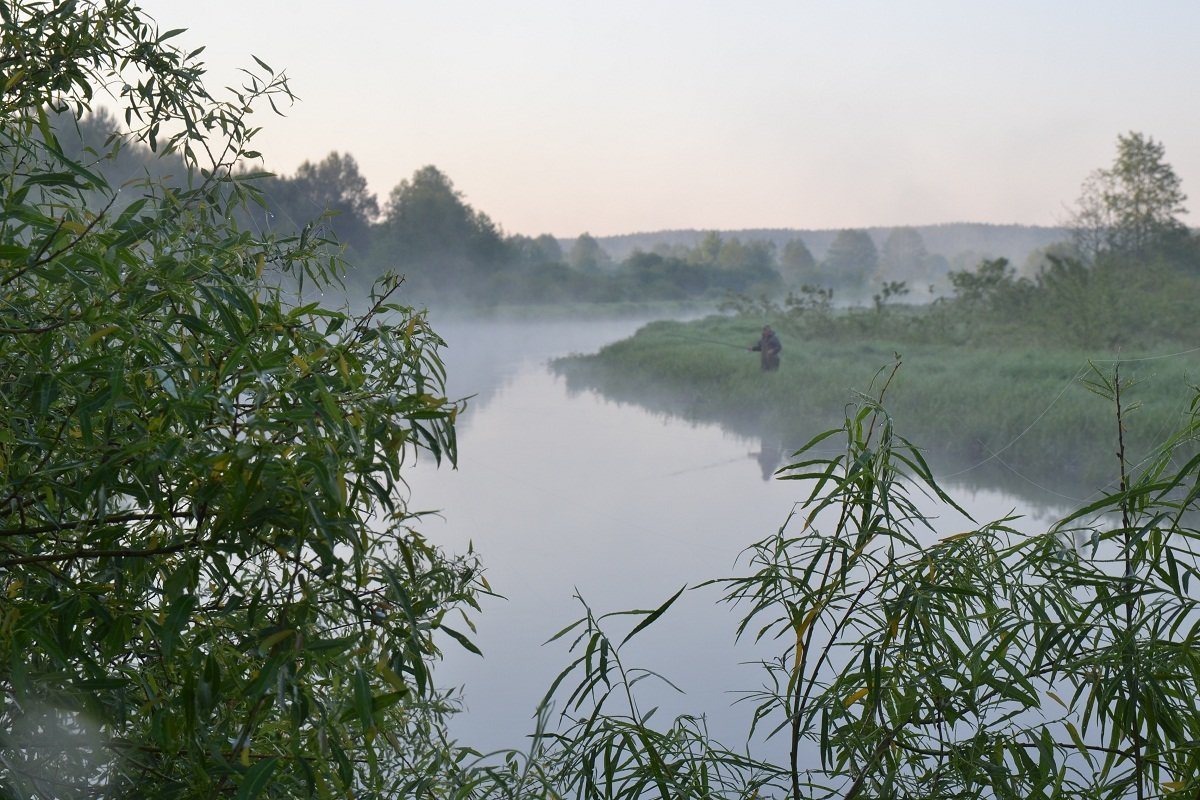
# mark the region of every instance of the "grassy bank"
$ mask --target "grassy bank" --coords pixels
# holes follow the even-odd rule
[[[841,423],[843,410],[855,392],[878,393],[881,376],[899,358],[903,363],[887,393],[886,404],[902,434],[923,446],[940,472],[962,482],[1031,491],[1044,486],[1078,497],[1110,483],[1117,473],[1114,404],[1088,389],[1086,382],[1096,377],[1091,365],[1111,375],[1116,354],[1064,347],[1060,349],[916,344],[879,338],[830,341],[804,339],[784,322],[776,326],[784,345],[781,368],[772,374],[760,371],[757,354],[746,349],[757,340],[762,319],[742,317],[710,317],[696,322],[657,322],[593,355],[563,359],[555,365],[574,388],[594,387],[604,394],[690,419],[718,422],[741,433],[779,441],[785,450],[793,449],[813,434]],[[1141,457],[1181,423],[1188,409],[1200,355],[1157,358],[1160,353],[1121,353],[1120,379],[1134,383],[1122,393],[1124,401],[1140,406],[1127,417],[1126,446],[1134,459]]]

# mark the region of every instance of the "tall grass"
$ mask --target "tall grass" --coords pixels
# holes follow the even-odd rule
[[[1091,363],[1110,364],[1120,355],[1131,405],[1126,448],[1135,463],[1186,419],[1199,355],[1157,358],[1158,353],[1138,352],[1116,353],[1070,347],[1046,348],[916,343],[899,337],[803,338],[785,320],[776,326],[785,346],[778,372],[761,372],[756,354],[749,351],[764,323],[761,318],[716,316],[693,322],[656,322],[593,355],[560,359],[555,365],[573,388],[592,387],[612,396],[690,419],[718,422],[742,433],[773,439],[792,449],[818,431],[836,425],[855,388],[869,386],[878,371],[902,360],[889,400],[890,411],[906,420],[914,439],[927,444],[929,458],[941,475],[956,474],[964,481],[1001,482],[1014,491],[1033,491],[1050,485],[1073,496],[1104,486],[1111,478],[1110,462],[1116,443],[1104,403],[1081,382]]]

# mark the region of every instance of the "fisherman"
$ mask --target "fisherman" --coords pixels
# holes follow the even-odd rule
[[[781,343],[778,337],[769,325],[764,325],[760,339],[750,350],[760,352],[761,366],[762,371],[774,371],[778,369],[780,362]]]

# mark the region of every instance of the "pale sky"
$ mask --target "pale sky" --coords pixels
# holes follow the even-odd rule
[[[1033,0],[763,1],[392,0],[141,0],[162,29],[189,28],[177,41],[190,49],[205,44],[211,88],[232,84],[252,53],[287,75],[300,100],[279,119],[266,108],[254,118],[267,168],[284,175],[335,150],[353,155],[382,204],[394,185],[428,163],[441,168],[471,204],[511,233],[568,237],[669,229],[819,228],[912,225],[959,221],[1051,225],[1062,223],[1089,172],[1112,164],[1117,134],[1137,130],[1161,141],[1196,210],[1200,205],[1200,3]]]

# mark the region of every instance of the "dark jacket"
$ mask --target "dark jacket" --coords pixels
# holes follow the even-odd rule
[[[778,369],[780,361],[779,355],[782,349],[781,342],[773,330],[768,327],[764,329],[761,338],[750,350],[761,352],[761,369],[771,371]]]

